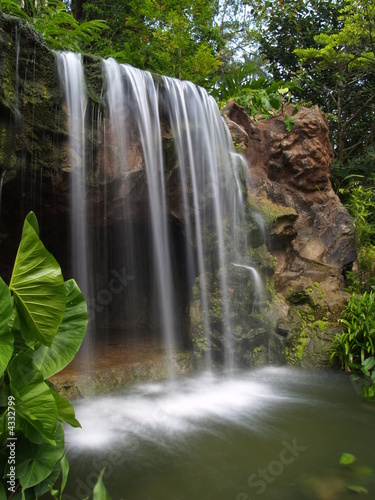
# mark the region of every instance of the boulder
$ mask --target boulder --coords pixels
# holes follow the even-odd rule
[[[316,330],[312,325],[317,321],[325,321],[325,332],[338,316],[345,305],[349,296],[345,291],[345,272],[351,268],[356,257],[353,221],[332,188],[329,175],[333,154],[326,120],[320,109],[316,106],[309,108],[301,107],[294,117],[295,123],[291,132],[286,131],[283,116],[276,116],[270,119],[254,118],[248,116],[243,108],[232,101],[221,111],[238,142],[240,128],[242,135],[241,144],[246,144],[244,151],[250,170],[250,180],[249,197],[251,204],[259,210],[270,236],[267,242],[269,250],[276,259],[276,269],[274,279],[275,292],[279,294],[279,298],[290,306],[288,315],[275,320],[276,333],[286,338],[296,352],[296,345],[308,347],[309,342],[301,342],[301,338],[312,336],[316,340]],[[285,112],[291,114],[292,107]],[[327,354],[323,359],[327,363]]]

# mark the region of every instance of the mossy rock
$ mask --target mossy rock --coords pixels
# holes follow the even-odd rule
[[[257,197],[250,193],[248,193],[248,204],[255,210],[259,212],[262,216],[265,224],[268,229],[272,230],[273,227],[276,226],[278,221],[283,221],[288,220],[289,222],[294,224],[298,217],[296,210],[292,207],[286,207],[282,205],[279,205],[264,197]]]

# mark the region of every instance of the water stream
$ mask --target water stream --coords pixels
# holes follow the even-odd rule
[[[131,85],[132,93],[130,98],[134,100],[137,111],[135,115],[140,134],[146,168],[151,220],[153,243],[154,268],[157,282],[157,290],[161,312],[162,326],[170,360],[175,350],[175,307],[172,279],[172,275],[166,201],[165,188],[164,166],[157,91],[151,74],[132,67],[128,65],[120,65]],[[171,374],[173,369],[171,364]]]
[[[168,382],[140,385],[120,394],[81,401],[74,406],[83,429],[67,430],[66,437],[72,472],[69,481],[66,499],[79,498],[89,494],[90,488],[102,467],[106,467],[105,482],[113,499],[144,500],[247,500],[251,499],[300,500],[349,500],[354,494],[347,488],[354,485],[365,487],[373,499],[375,492],[375,451],[371,443],[375,413],[374,405],[363,403],[348,378],[340,374],[283,368],[265,368],[226,376],[210,373]],[[342,452],[354,454],[357,460],[350,468],[338,464]]]
[[[68,118],[70,165],[71,169],[70,181],[71,187],[71,211],[73,215],[70,222],[71,236],[71,257],[73,277],[77,282],[85,297],[90,295],[90,277],[92,273],[92,267],[90,263],[90,256],[92,252],[89,242],[87,218],[86,193],[86,180],[87,176],[86,165],[86,123],[85,125],[87,102],[85,83],[81,55],[68,52],[56,54],[58,67],[65,92]]]

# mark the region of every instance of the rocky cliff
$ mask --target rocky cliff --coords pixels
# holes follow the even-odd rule
[[[292,357],[296,352],[295,347],[302,344],[313,344],[313,340],[307,338],[312,334],[306,328],[326,325],[336,317],[348,299],[344,291],[346,270],[350,269],[355,258],[352,221],[333,189],[330,180],[330,168],[333,152],[329,139],[327,123],[319,107],[301,108],[295,116],[295,125],[291,132],[286,131],[282,116],[266,120],[249,118],[241,107],[232,102],[222,111],[237,143],[243,151],[249,163],[250,177],[249,199],[261,212],[269,230],[269,251],[276,257],[275,290],[284,298],[276,319],[276,331],[290,342]]]

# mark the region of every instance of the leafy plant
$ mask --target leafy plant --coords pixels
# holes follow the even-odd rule
[[[293,116],[298,112],[298,105],[294,106],[293,110],[291,114],[286,114],[286,108],[290,103],[292,95],[291,92],[292,82],[285,82],[281,81],[273,82],[264,78],[260,78],[238,88],[236,93],[232,97],[239,105],[243,106],[247,114],[256,119],[260,116],[263,118],[269,118],[280,115],[284,117],[285,126],[288,132],[292,131],[294,124],[294,120]]]
[[[100,38],[103,31],[108,28],[106,22],[101,20],[92,20],[79,23],[67,9],[67,5],[63,1],[55,0],[42,1],[26,0],[26,2],[19,2],[15,0],[0,0],[0,10],[9,14],[22,18],[32,25],[42,35],[44,39],[51,48],[57,50],[67,50],[79,52]]]
[[[373,185],[365,186],[362,179],[357,174],[353,178],[350,176],[351,181],[347,187],[339,188],[340,195],[344,198],[344,202],[350,213],[355,218],[355,235],[357,258],[357,269],[348,273],[350,287],[352,291],[362,292],[371,290],[371,286],[375,285],[375,198]]]
[[[353,455],[349,453],[343,452],[341,455],[339,463],[341,464],[339,465],[349,465],[353,464],[356,460],[356,457]]]
[[[48,252],[39,238],[38,221],[31,211],[25,219],[22,236],[9,286],[0,278],[0,468],[3,484],[13,474],[13,486],[11,491],[15,498],[36,499],[50,490],[57,499],[60,493],[51,488],[62,473],[60,499],[69,469],[64,450],[64,438],[63,421],[74,427],[80,427],[70,402],[57,392],[47,378],[63,369],[73,359],[81,344],[87,327],[87,311],[85,301],[74,279],[64,282],[60,267],[52,255]],[[8,442],[16,442],[16,468],[12,470]]]
[[[375,297],[375,293],[371,291],[360,296],[353,294],[349,301],[339,322],[344,325],[345,331],[336,335],[333,341],[331,352],[331,361],[335,358],[339,358],[343,369],[353,372],[352,379],[359,384],[362,396],[370,400],[375,400]]]
[[[350,453],[343,452],[338,463],[346,469],[346,481],[351,480],[359,481],[363,482],[374,476],[373,469],[370,467],[353,465],[357,463],[357,457]],[[361,494],[368,494],[368,491],[366,487],[360,484],[347,484],[346,488],[350,491]]]
[[[234,64],[228,73],[221,77],[221,81],[213,92],[213,94],[219,101],[226,101],[236,95],[240,89],[249,88],[258,79],[262,81],[266,81],[266,74],[262,67],[263,62],[255,58],[246,61],[242,64]]]

